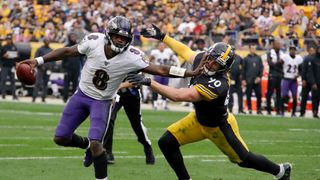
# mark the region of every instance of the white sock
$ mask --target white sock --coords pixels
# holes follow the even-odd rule
[[[95,178],[97,179],[95,180],[107,180],[109,178],[106,177],[102,179]]]
[[[283,164],[278,165],[280,166],[280,170],[278,174],[276,175],[276,179],[279,179],[284,175],[285,171],[283,165]]]
[[[90,149],[90,143],[91,145],[90,140],[87,136],[86,138],[87,138],[89,143],[88,144],[87,148],[85,149]]]

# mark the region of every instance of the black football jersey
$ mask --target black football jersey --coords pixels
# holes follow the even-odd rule
[[[200,75],[191,79],[191,85],[195,87],[197,91],[206,99],[201,101],[192,103],[194,104],[197,118],[200,124],[210,127],[215,127],[219,125],[221,121],[225,121],[228,115],[227,110],[228,97],[229,83],[229,78],[227,73],[216,73],[213,75],[209,76],[205,74]],[[198,66],[202,57],[205,53],[199,53],[196,57],[194,63],[194,70]]]

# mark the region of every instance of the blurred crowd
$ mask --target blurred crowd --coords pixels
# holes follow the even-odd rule
[[[111,18],[117,15],[122,15],[128,17],[133,22],[135,38],[134,45],[142,45],[142,41],[139,35],[139,29],[148,24],[153,23],[160,27],[165,32],[176,38],[192,45],[194,41],[201,38],[206,40],[208,44],[224,40],[240,48],[252,42],[257,43],[259,49],[264,49],[269,48],[271,38],[278,37],[286,41],[288,46],[292,43],[305,50],[307,45],[319,45],[320,30],[316,30],[317,23],[320,23],[320,4],[316,1],[305,0],[303,5],[298,6],[291,0],[257,0],[253,1],[233,0],[185,0],[181,1],[173,0],[163,0],[159,1],[151,0],[142,1],[134,0],[104,0],[100,1],[88,0],[68,0],[64,1],[42,0],[8,0],[0,2],[1,9],[0,16],[0,36],[3,40],[8,34],[12,34],[15,42],[21,42],[38,41],[48,37],[51,42],[67,43],[67,34],[70,32],[77,34],[79,41],[87,32],[103,32],[107,22]]]
[[[150,24],[155,24],[172,37],[183,42],[193,49],[201,51],[215,42],[223,41],[232,44],[238,49],[248,50],[250,54],[242,57],[238,56],[231,74],[234,74],[230,94],[232,98],[234,93],[238,93],[238,113],[245,113],[242,99],[246,94],[248,113],[252,114],[251,96],[253,91],[257,100],[256,108],[257,114],[262,114],[262,110],[266,107],[267,113],[272,114],[271,106],[275,107],[276,112],[278,115],[284,112],[288,103],[288,97],[280,97],[281,93],[279,91],[273,106],[270,101],[276,96],[272,94],[273,89],[268,89],[267,93],[261,89],[263,79],[271,74],[270,64],[273,60],[280,61],[280,51],[289,54],[288,49],[294,47],[298,55],[302,51],[309,51],[304,59],[318,59],[314,56],[319,45],[320,31],[320,3],[316,1],[306,1],[301,5],[297,5],[291,0],[257,0],[253,1],[233,0],[163,0],[159,1],[151,0],[142,1],[134,0],[104,0],[100,1],[86,0],[68,0],[64,1],[42,0],[8,0],[0,2],[0,45],[1,51],[0,66],[1,70],[0,83],[2,96],[5,100],[7,81],[10,80],[13,99],[17,99],[14,75],[15,67],[15,62],[22,60],[15,43],[42,42],[42,46],[36,50],[36,56],[40,56],[52,51],[50,43],[54,42],[63,44],[69,47],[79,42],[87,34],[93,32],[104,32],[108,21],[114,16],[121,15],[130,19],[133,24],[133,32],[134,36],[133,45],[142,47],[155,63],[161,63],[154,51],[161,51],[165,48],[160,44],[154,48],[154,41],[139,36],[140,29]],[[63,89],[61,95],[65,103],[70,95],[76,89],[81,68],[84,62],[84,57],[74,57],[76,63],[69,64],[67,58],[57,69],[54,63],[38,68],[37,81],[32,93],[32,102],[36,100],[39,91],[44,102],[47,95],[48,83],[50,84],[54,95],[59,93],[56,87]],[[318,118],[318,108],[320,100],[320,83],[315,80],[307,83],[314,74],[320,74],[320,67],[313,72],[305,66],[304,74],[300,69],[292,80],[301,79],[303,91],[301,116],[305,113],[306,100],[310,98],[309,93],[312,89],[313,103],[313,116]],[[153,94],[147,95],[148,89],[143,96],[143,101],[147,102],[150,98],[154,108],[157,109],[158,99],[165,109],[167,109],[166,100]],[[178,57],[169,53],[172,58],[163,60],[171,65],[177,65],[186,68],[190,68],[190,64],[179,64]],[[48,79],[52,71],[63,72],[64,77],[52,80]],[[255,50],[268,50],[264,63]],[[281,89],[282,73],[283,69],[281,66],[278,86],[274,90]],[[187,86],[188,80],[182,82],[174,82],[174,86]],[[229,112],[233,107],[233,97],[229,105]],[[275,50],[275,42],[281,42],[280,46]],[[273,58],[269,53],[273,51],[278,53]],[[314,65],[308,68],[317,67],[318,63],[313,60]],[[302,63],[296,65],[301,68]],[[303,64],[308,64],[309,60]],[[263,73],[267,71],[267,76]],[[266,101],[266,106],[262,105]],[[268,77],[268,81],[272,78]]]

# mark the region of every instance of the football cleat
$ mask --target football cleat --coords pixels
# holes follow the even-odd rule
[[[86,150],[83,162],[84,167],[89,167],[93,162],[92,158],[92,154],[90,148],[86,149]]]
[[[145,147],[144,150],[146,158],[146,164],[150,165],[154,165],[155,163],[155,159],[152,148],[151,146],[147,146],[149,147]]]
[[[107,164],[114,164],[115,162],[113,153],[106,153],[107,160]]]
[[[282,165],[284,169],[284,173],[283,176],[278,179],[281,180],[290,180],[290,177],[292,166],[290,163],[286,163],[282,164]]]

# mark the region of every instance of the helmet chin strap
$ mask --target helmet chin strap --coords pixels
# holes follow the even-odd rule
[[[209,76],[211,76],[215,74],[217,72],[213,71],[208,70],[204,65],[204,73]]]
[[[117,53],[122,53],[126,48],[127,47],[128,47],[130,43],[127,43],[124,47],[120,47],[122,48],[116,46],[112,41],[110,37],[110,36],[107,35],[107,38],[105,39],[105,43],[108,44],[110,43],[110,46],[113,51]]]
[[[217,73],[221,73],[226,72],[224,71],[226,70],[222,69],[216,71],[212,71],[208,70],[204,65],[204,73],[209,76],[211,76]]]
[[[116,46],[112,41],[111,39],[110,41],[111,45],[111,49],[115,52],[118,53],[122,53],[127,46],[127,45],[121,48]]]

